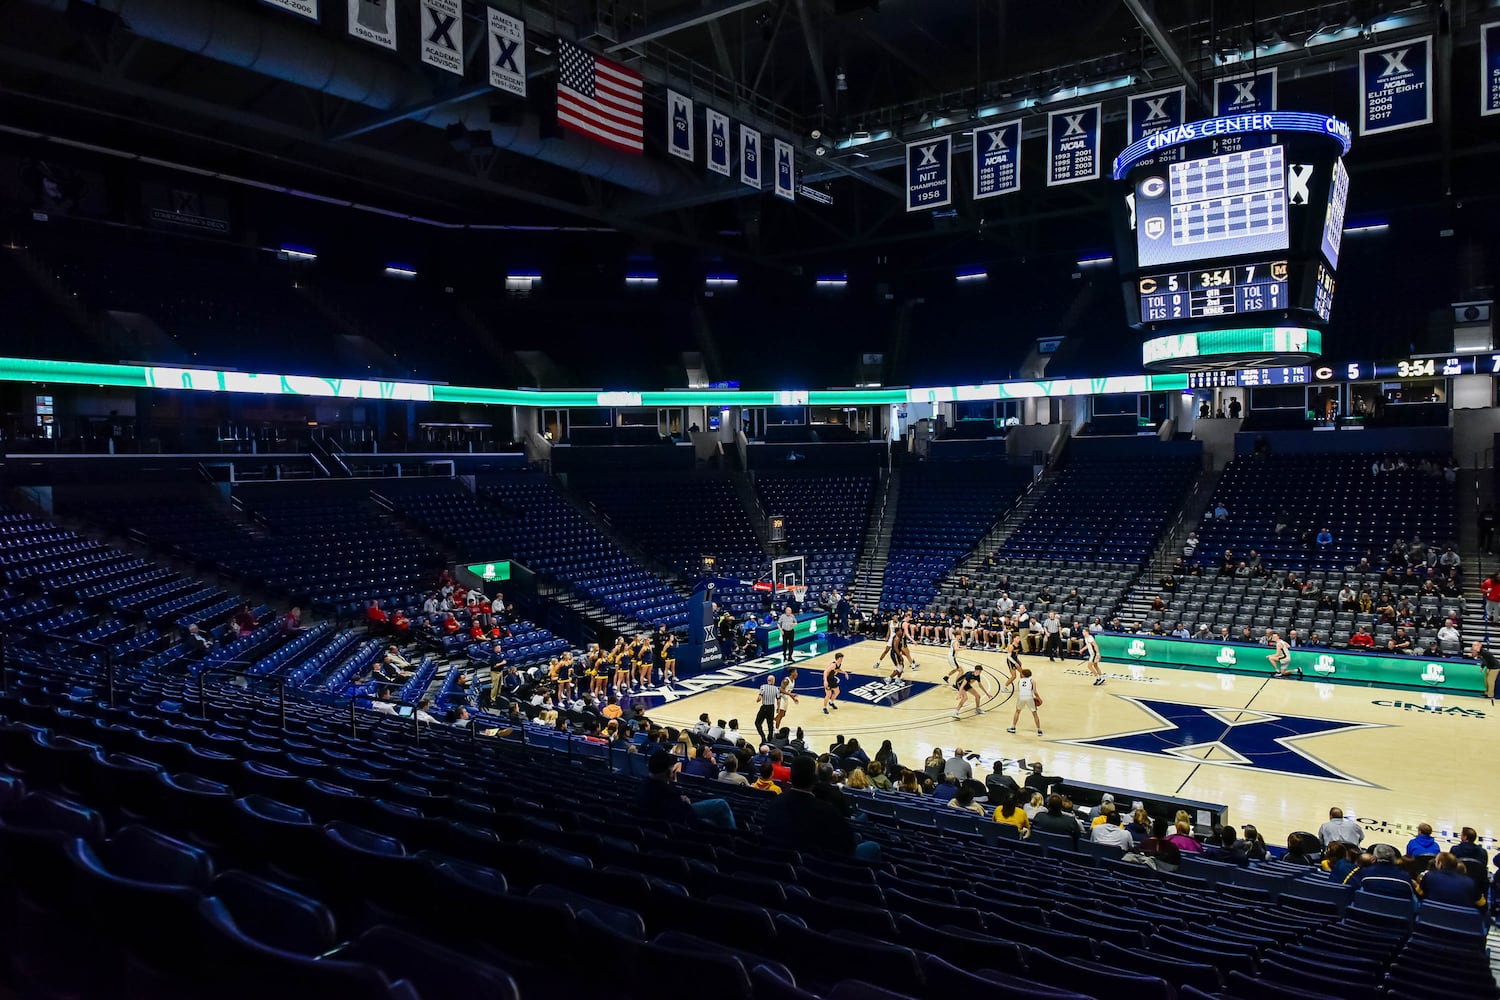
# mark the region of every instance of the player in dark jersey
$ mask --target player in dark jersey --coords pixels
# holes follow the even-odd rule
[[[983,710],[980,703],[983,690],[982,682],[983,670],[982,664],[976,663],[962,673],[955,685],[959,693],[958,703],[953,713],[953,718],[958,719],[968,699],[972,696],[976,715],[983,714]]]

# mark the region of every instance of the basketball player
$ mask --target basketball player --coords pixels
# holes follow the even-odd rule
[[[894,655],[893,651],[896,643],[896,638],[900,628],[899,617],[893,614],[887,624],[887,637],[883,650],[874,667],[877,671],[887,655]]]
[[[1016,731],[1016,724],[1022,711],[1029,711],[1036,726],[1036,735],[1043,736],[1038,714],[1041,701],[1030,669],[1023,668],[1016,683],[1017,703],[1013,716],[1012,725],[1007,731],[1013,735]]]
[[[1274,677],[1288,677],[1292,674],[1287,668],[1290,661],[1289,646],[1279,633],[1271,632],[1270,637],[1274,648],[1272,653],[1267,657],[1274,669]],[[1296,674],[1300,680],[1302,676],[1302,670],[1297,667]]]
[[[795,692],[795,684],[798,673],[798,669],[794,666],[788,668],[785,675],[780,683],[780,689],[777,701],[777,709],[774,719],[774,729],[779,731],[788,708],[788,700],[795,702],[800,700]]]
[[[950,623],[947,628],[947,643],[949,651],[948,655],[950,669],[944,676],[944,682],[948,683],[950,678],[956,673],[962,672],[962,668],[959,662],[957,655],[961,639],[960,631]]]
[[[898,680],[904,672],[905,666],[909,656],[909,650],[904,630],[898,628],[893,635],[890,651],[892,659],[893,668],[889,676],[890,681]]]
[[[1102,674],[1100,663],[1101,656],[1097,641],[1091,630],[1086,627],[1082,629],[1084,659],[1086,667],[1095,678],[1093,682],[1094,686],[1099,686],[1105,683],[1106,679]]]
[[[953,714],[954,719],[959,718],[967,700],[972,696],[974,703],[976,715],[984,714],[980,702],[983,691],[982,681],[983,665],[976,663],[972,668],[964,671],[955,686],[959,692],[958,702]]]
[[[830,708],[837,710],[839,706],[835,703],[838,696],[841,682],[845,672],[842,651],[835,654],[833,663],[824,671],[823,680],[825,695],[823,706],[823,714],[829,714]]]
[[[1020,657],[1024,642],[1024,637],[1019,629],[1012,636],[1010,641],[1006,648],[1006,666],[1009,676],[1009,680],[1004,689],[1008,690],[1013,689],[1019,673],[1022,669]]]
[[[920,668],[911,651],[911,645],[915,638],[916,629],[913,623],[911,610],[907,610],[900,640],[900,649],[903,659],[914,671]]]

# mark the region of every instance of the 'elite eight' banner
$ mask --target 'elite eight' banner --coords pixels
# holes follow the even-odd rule
[[[1359,55],[1361,109],[1359,127],[1360,135],[1379,134],[1433,123],[1432,37],[1428,37],[1404,42],[1363,49]]]

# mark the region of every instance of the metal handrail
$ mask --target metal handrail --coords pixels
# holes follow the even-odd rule
[[[275,681],[277,688],[278,707],[280,722],[280,728],[283,733],[287,730],[286,717],[285,678],[280,676],[267,677],[244,671],[214,668],[203,671],[197,675],[198,686],[199,718],[207,718],[206,684],[209,677],[216,676],[242,677],[250,680]]]

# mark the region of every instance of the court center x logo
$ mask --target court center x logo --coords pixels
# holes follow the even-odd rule
[[[1130,732],[1060,742],[1121,752],[1163,756],[1209,765],[1233,767],[1372,787],[1372,783],[1333,768],[1295,745],[1305,739],[1345,731],[1386,727],[1382,725],[1259,712],[1250,709],[1216,708],[1116,695],[1139,708],[1156,724]]]

